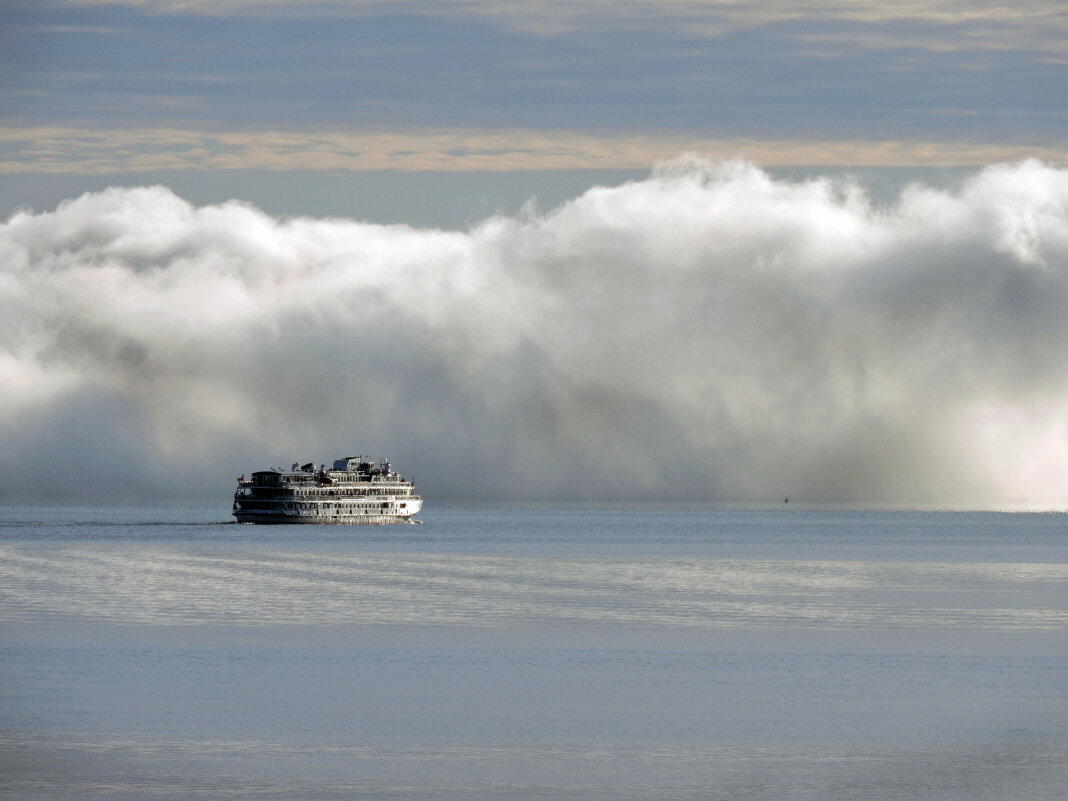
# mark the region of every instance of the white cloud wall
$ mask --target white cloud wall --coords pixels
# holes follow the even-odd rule
[[[800,184],[776,181],[752,165],[688,163],[665,166],[644,181],[590,191],[550,213],[491,219],[467,232],[443,232],[336,219],[274,219],[241,202],[196,209],[163,187],[110,190],[65,202],[52,213],[17,213],[0,228],[0,490],[5,497],[152,497],[161,492],[226,496],[233,474],[270,464],[327,459],[360,451],[389,456],[432,496],[779,499],[996,505],[1014,502],[1068,506],[1068,171],[1035,162],[989,167],[956,193],[911,186],[892,208],[873,208],[861,186],[827,179]]]

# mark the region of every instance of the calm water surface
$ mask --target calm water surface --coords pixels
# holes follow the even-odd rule
[[[225,508],[93,508],[0,506],[0,796],[9,798],[594,799],[1062,799],[1068,778],[1068,516],[1061,514],[936,513],[801,509],[428,507],[422,527],[253,527],[228,524]]]

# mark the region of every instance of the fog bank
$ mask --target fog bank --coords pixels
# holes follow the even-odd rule
[[[259,467],[366,452],[388,456],[431,497],[844,501],[994,506],[1016,502],[1068,506],[1068,171],[1036,162],[988,167],[955,191],[913,185],[891,206],[873,204],[863,185],[838,178],[783,182],[746,163],[663,165],[645,180],[591,190],[551,211],[490,218],[466,231],[441,231],[344,219],[274,218],[243,202],[195,208],[163,186],[100,191],[64,202],[52,213],[15,213],[0,230],[0,497],[115,500],[227,495],[234,475]]]

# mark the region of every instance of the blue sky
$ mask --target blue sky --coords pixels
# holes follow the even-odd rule
[[[274,2],[262,0],[201,2],[9,2],[3,14],[0,171],[80,174],[177,169],[450,170],[643,169],[684,152],[750,157],[763,164],[961,165],[1038,156],[1056,160],[1068,141],[1068,13],[1061,4],[1026,2],[1007,8],[980,3],[872,3],[576,2]]]

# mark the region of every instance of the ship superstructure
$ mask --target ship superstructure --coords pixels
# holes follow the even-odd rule
[[[389,524],[415,522],[410,518],[421,510],[422,499],[415,491],[414,484],[393,470],[387,459],[375,463],[370,457],[356,456],[334,460],[332,469],[308,463],[303,465],[293,464],[290,470],[271,469],[252,472],[250,480],[240,476],[235,494],[232,513],[241,523],[268,523]]]

